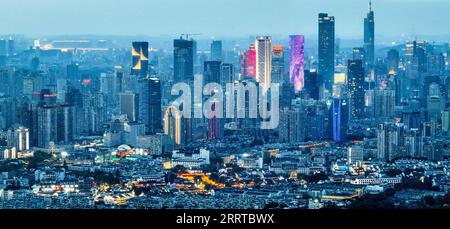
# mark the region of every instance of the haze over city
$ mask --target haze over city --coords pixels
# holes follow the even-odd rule
[[[171,35],[190,32],[200,33],[205,37],[229,37],[255,35],[269,33],[274,36],[301,33],[307,35],[317,35],[316,21],[318,12],[327,12],[336,17],[336,35],[342,38],[360,38],[363,27],[358,18],[362,17],[367,8],[367,1],[357,0],[317,0],[313,1],[297,0],[190,0],[175,0],[171,1],[161,0],[117,0],[113,1],[107,0],[44,0],[34,1],[22,0],[10,1],[2,0],[0,10],[0,34],[51,35],[77,35],[81,34],[104,35],[146,35],[150,36]],[[380,38],[407,35],[446,36],[450,34],[450,28],[447,23],[450,19],[450,0],[375,0],[374,5],[377,12],[377,28],[376,33]]]

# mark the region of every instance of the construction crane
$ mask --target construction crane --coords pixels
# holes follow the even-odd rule
[[[179,38],[183,39],[183,36],[185,36],[187,41],[188,39],[189,41],[189,36],[197,36],[202,34],[199,33],[189,33],[185,34],[181,34],[181,37]]]

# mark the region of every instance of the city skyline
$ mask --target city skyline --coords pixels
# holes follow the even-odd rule
[[[69,1],[42,0],[29,2],[25,6],[19,1],[3,2],[0,11],[0,34],[20,34],[41,36],[90,34],[95,35],[121,35],[125,36],[136,35],[154,36],[171,35],[182,33],[200,33],[204,36],[231,37],[237,34],[246,35],[261,35],[269,33],[273,35],[305,34],[307,36],[317,35],[315,21],[318,13],[326,12],[336,17],[336,36],[344,38],[361,38],[364,28],[358,19],[363,18],[368,10],[368,1],[352,0],[335,1],[321,0],[313,2],[286,0],[281,4],[274,0],[269,0],[260,5],[258,0],[252,0],[243,2],[234,0],[230,1],[217,0],[212,2],[203,0],[185,1],[174,0],[169,2],[160,0],[150,1],[136,0],[132,2],[120,0],[111,5],[102,0],[97,2]],[[377,13],[377,27],[376,36],[399,36],[403,35],[418,36],[425,34],[432,36],[450,36],[450,29],[445,23],[450,20],[450,5],[448,0],[379,0],[373,2],[373,8]],[[26,20],[19,15],[27,15]],[[14,21],[14,26],[10,26],[10,21]],[[412,15],[422,15],[416,18]],[[396,21],[395,26],[390,22]],[[80,13],[84,17],[77,17]],[[256,23],[261,20],[265,23]],[[31,17],[33,22],[29,21]]]

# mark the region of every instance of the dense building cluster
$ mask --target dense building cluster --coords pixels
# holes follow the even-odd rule
[[[90,36],[75,38],[31,38],[20,36],[0,37],[0,208],[251,208],[353,208],[376,207],[403,208],[448,207],[450,203],[450,63],[450,45],[446,43],[414,39],[378,44],[375,38],[375,15],[371,5],[364,21],[364,39],[349,46],[341,44],[335,33],[336,18],[326,13],[318,13],[318,40],[313,45],[309,37],[297,34],[284,37],[256,36],[249,39],[194,39],[199,34],[184,34],[172,41],[168,38],[150,38],[146,41],[135,41],[121,37],[100,38]],[[175,88],[184,86],[192,93],[186,95],[193,103],[177,103],[181,93]],[[274,128],[263,128],[265,122],[277,118],[278,122]],[[270,110],[271,116],[265,116],[266,110]],[[209,112],[213,117],[202,117]],[[209,105],[210,111],[202,110]],[[268,101],[257,98],[268,97]]]

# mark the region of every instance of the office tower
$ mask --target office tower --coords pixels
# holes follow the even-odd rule
[[[445,109],[445,102],[441,95],[440,94],[440,86],[436,83],[431,83],[429,87],[429,93],[427,97],[427,108],[428,120],[432,121],[437,122],[441,116],[441,112]]]
[[[419,130],[420,129],[412,128],[414,129],[409,129],[406,134],[405,145],[407,148],[407,156],[417,158],[421,157],[422,153],[422,146],[423,144],[421,134]]]
[[[234,67],[233,64],[227,63],[222,63],[221,68],[221,77],[222,77],[221,81],[222,85],[224,85],[228,83],[231,83],[235,81],[234,71]]]
[[[131,74],[137,76],[143,76],[143,77],[147,76],[148,72],[148,64],[149,60],[148,51],[148,46],[149,46],[148,42],[133,42],[132,45],[132,67]]]
[[[69,105],[63,104],[56,104],[56,95],[52,94],[43,93],[42,97],[47,99],[41,99],[41,102],[36,111],[37,117],[37,125],[33,131],[36,131],[37,143],[37,147],[47,147],[51,146],[51,142],[58,144],[69,144],[73,139],[73,107]],[[49,97],[54,97],[55,100],[48,100],[48,96]]]
[[[377,159],[384,161],[391,161],[395,159],[400,157],[404,157],[408,155],[408,149],[406,144],[407,134],[407,127],[402,123],[384,123],[379,125],[377,131]]]
[[[272,83],[280,83],[284,81],[284,65],[285,67],[284,58],[284,47],[282,46],[273,46],[272,55],[272,68],[271,79]]]
[[[174,42],[174,82],[180,82],[184,81],[185,82],[193,80],[194,72],[194,40],[186,40],[181,38],[179,39],[175,39]]]
[[[395,70],[393,71],[398,72],[399,62],[400,61],[399,52],[395,49],[390,49],[387,54],[387,68],[390,72],[390,70]]]
[[[365,97],[364,86],[364,70],[362,60],[349,60],[348,63],[348,93],[350,105],[350,113],[351,117],[355,119],[359,119],[363,117],[364,111],[364,101]]]
[[[164,132],[165,134],[170,136],[171,140],[177,145],[183,144],[182,140],[184,139],[183,134],[182,127],[183,129],[182,122],[182,116],[179,110],[175,107],[171,106],[166,109],[164,117]]]
[[[366,106],[368,111],[368,115],[374,118],[393,118],[395,110],[395,91],[390,89],[377,89],[373,90],[366,90]]]
[[[221,84],[222,75],[221,77],[222,69],[222,63],[219,61],[205,61],[204,64],[203,79],[204,85],[208,84],[209,83],[216,83]]]
[[[271,46],[272,41],[270,36],[258,36],[255,43],[256,55],[256,80],[259,84],[263,85],[263,94],[270,88],[271,79],[272,51],[272,44]]]
[[[304,90],[306,91],[310,98],[317,100],[319,100],[319,96],[320,86],[317,71],[314,69],[310,69],[312,70],[305,70],[304,72],[305,80],[304,78],[305,82]]]
[[[255,77],[256,75],[256,54],[255,45],[251,43],[248,50],[242,53],[241,52],[240,59],[241,70],[240,72],[242,76],[242,78],[249,77]]]
[[[318,70],[318,74],[320,77],[320,84],[324,86],[328,91],[331,91],[333,82],[334,71],[335,65],[335,18],[325,13],[319,13],[319,36],[318,43],[319,51],[318,55],[319,61]]]
[[[363,162],[364,158],[363,148],[360,146],[351,146],[353,147],[349,147],[348,150],[347,161],[349,165],[352,165]]]
[[[365,58],[365,53],[364,48],[360,47],[357,47],[353,48],[353,60],[364,60]]]
[[[278,130],[279,132],[279,142],[286,143],[296,143],[303,142],[305,139],[304,123],[301,116],[301,112],[302,112],[300,108],[295,108],[291,109],[285,108],[280,111],[280,122]]]
[[[290,53],[291,51],[290,58],[290,83],[294,85],[294,88],[296,93],[301,92],[305,84],[304,73],[304,36],[302,35],[291,35],[290,38]]]
[[[374,46],[375,38],[375,30],[374,13],[372,10],[372,5],[370,0],[369,5],[369,12],[368,12],[366,17],[364,20],[364,46],[365,54],[366,52],[364,63],[365,61],[365,67],[367,72],[370,72],[373,68],[375,57],[375,50]]]
[[[0,39],[0,56],[7,56],[8,52],[7,54],[7,41],[4,39]]]
[[[121,114],[125,114],[126,115],[129,122],[137,122],[139,119],[139,97],[137,94],[127,91],[128,92],[120,93],[120,110]]]
[[[8,130],[7,135],[7,143],[8,148],[13,148],[13,147],[20,152],[26,151],[30,149],[30,138],[29,129],[25,127],[21,126],[19,126]]]
[[[223,61],[222,46],[222,41],[220,40],[213,40],[211,44],[211,61]]]
[[[333,131],[333,140],[336,142],[343,142],[347,140],[348,124],[348,104],[346,99],[344,98],[334,98],[332,103]]]
[[[140,79],[139,84],[140,84],[139,91],[139,118],[145,125],[146,130],[144,131],[148,134],[154,134],[162,132],[162,104],[161,83],[159,78],[153,77],[148,77]]]

